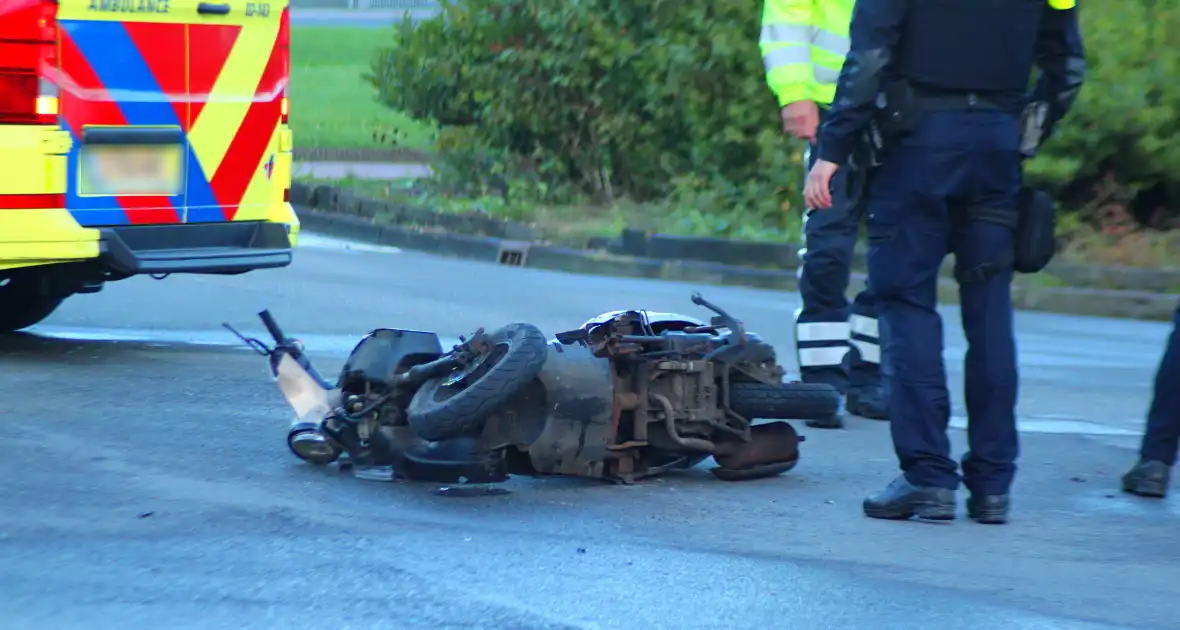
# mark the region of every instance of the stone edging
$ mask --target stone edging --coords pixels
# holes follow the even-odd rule
[[[394,225],[380,225],[367,218],[322,212],[300,206],[298,212],[303,228],[309,232],[465,259],[532,268],[596,275],[643,278],[742,286],[793,291],[797,289],[796,274],[790,271],[760,269],[699,261],[677,261],[621,256],[509,240],[490,236],[429,231]],[[1159,293],[1095,289],[1016,286],[1012,294],[1016,308],[1028,310],[1161,321],[1169,321],[1176,303],[1176,296]],[[940,284],[940,300],[945,304],[957,303],[957,286],[945,278]],[[855,273],[853,285],[859,285],[864,274]]]
[[[378,148],[374,147],[349,149],[312,147],[304,148],[295,146],[293,158],[295,162],[373,162],[411,164],[427,163],[431,157],[429,152],[409,149],[385,148]]]

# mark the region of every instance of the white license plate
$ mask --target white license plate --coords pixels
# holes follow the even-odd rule
[[[171,196],[180,194],[183,189],[183,147],[179,145],[93,145],[82,147],[80,152],[79,193],[84,196],[125,195],[156,195]]]

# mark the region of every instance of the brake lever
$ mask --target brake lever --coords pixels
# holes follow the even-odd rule
[[[265,343],[255,338],[247,337],[240,332],[227,322],[223,322],[222,326],[227,329],[236,336],[249,347],[261,356],[269,356],[273,354],[275,350],[266,345]]]
[[[691,297],[692,302],[696,305],[701,306],[710,310],[717,314],[723,325],[735,333],[738,338],[739,345],[744,345],[747,341],[744,328],[742,322],[733,317],[720,307],[708,301],[698,292],[694,292]]]

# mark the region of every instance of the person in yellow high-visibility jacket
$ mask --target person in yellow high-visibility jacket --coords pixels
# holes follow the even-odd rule
[[[854,176],[852,181],[844,181],[851,169],[842,169],[833,185],[837,197],[831,209],[821,212],[806,211],[799,283],[802,305],[795,318],[796,350],[802,381],[829,383],[846,396],[848,411],[868,418],[885,419],[887,402],[880,375],[881,350],[875,300],[867,288],[859,293],[850,305],[846,297],[853,255],[864,208],[857,200],[862,178]],[[805,168],[812,166],[816,136],[823,112],[830,107],[849,44],[849,29],[855,0],[765,0],[759,41],[769,87],[778,99],[784,133],[807,143]],[[807,422],[812,427],[837,428],[843,426],[842,413],[828,420]]]

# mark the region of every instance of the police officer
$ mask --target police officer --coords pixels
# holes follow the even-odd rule
[[[846,294],[850,279],[850,267],[863,213],[863,204],[857,202],[859,181],[844,181],[846,172],[837,175],[838,198],[833,209],[819,213],[808,211],[804,217],[805,244],[800,253],[799,285],[803,306],[796,314],[795,332],[797,356],[803,381],[828,383],[847,396],[847,411],[864,417],[884,419],[886,411],[880,379],[880,352],[875,300],[867,288],[856,295],[850,307]],[[784,132],[808,143],[804,161],[809,168],[814,160],[814,143],[822,109],[830,107],[843,60],[848,50],[848,31],[854,0],[765,0],[760,38],[767,83],[779,101]],[[821,428],[841,428],[842,412],[829,419],[808,421],[808,425]]]
[[[1140,459],[1122,479],[1122,487],[1125,492],[1147,497],[1164,498],[1167,494],[1172,468],[1175,464],[1180,443],[1180,305],[1174,313],[1173,326],[1165,352],[1156,372],[1152,404],[1148,413],[1146,430],[1141,442]]]
[[[873,518],[951,520],[956,514],[955,493],[961,480],[968,490],[967,515],[978,522],[1006,523],[1018,449],[1015,409],[1018,381],[1010,288],[1017,198],[1021,185],[1022,114],[1032,108],[1044,113],[1040,141],[1073,104],[1085,73],[1084,52],[1072,0],[941,0],[937,2],[862,0],[856,3],[851,25],[851,49],[840,76],[834,106],[820,132],[817,160],[804,191],[812,207],[829,207],[832,175],[846,162],[867,128],[887,140],[867,191],[869,275],[888,334],[886,351],[891,431],[902,474],[882,492],[864,500],[864,513]],[[955,254],[963,327],[966,335],[965,382],[969,449],[962,461],[962,479],[950,457],[947,433],[950,405],[942,356],[942,321],[936,309],[938,269],[948,249]],[[1034,64],[1042,71],[1031,98],[1025,93]]]

